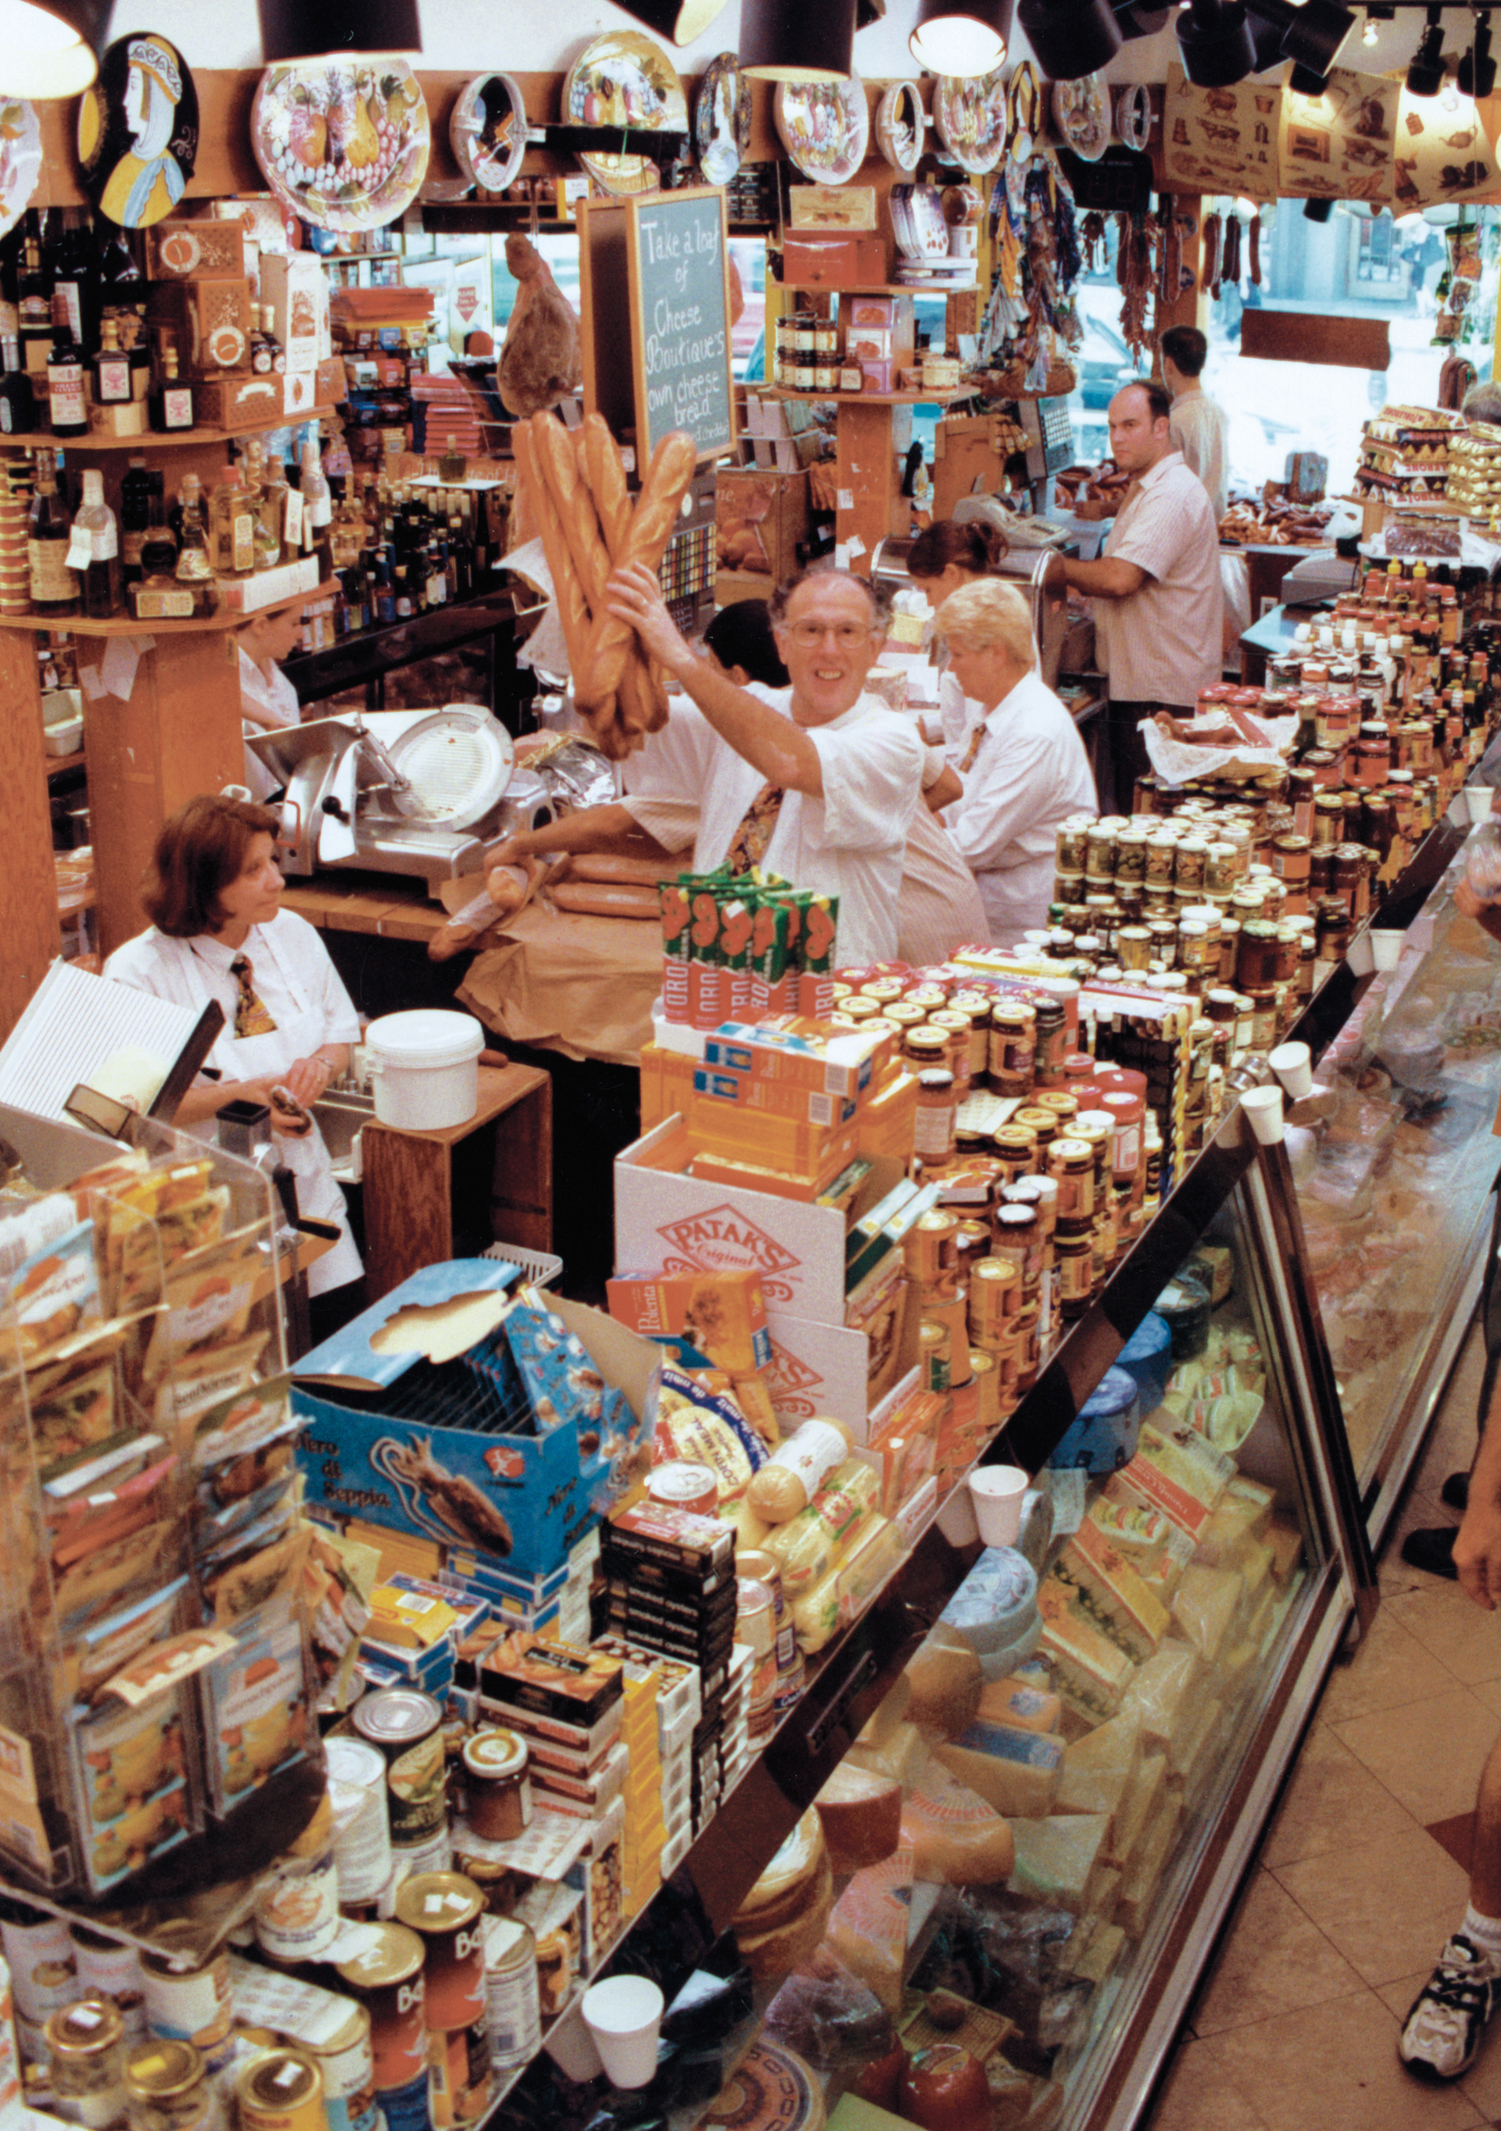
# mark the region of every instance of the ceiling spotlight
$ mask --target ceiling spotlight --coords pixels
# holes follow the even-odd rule
[[[852,69],[857,0],[742,0],[739,50],[741,72],[753,78],[798,81],[815,81],[847,77]]]
[[[1476,14],[1473,42],[1470,49],[1462,56],[1458,66],[1457,81],[1460,93],[1476,98],[1489,97],[1495,89],[1497,74],[1496,61],[1491,52],[1490,15],[1487,9]]]
[[[1140,0],[1112,0],[1113,9],[1123,38],[1129,40],[1155,35],[1167,27],[1172,11],[1170,7],[1159,8],[1144,6]]]
[[[1442,7],[1430,6],[1427,12],[1427,23],[1407,72],[1406,87],[1411,96],[1426,98],[1437,96],[1445,78]]]
[[[1289,59],[1295,63],[1290,86],[1299,93],[1315,97],[1324,94],[1329,72],[1356,26],[1355,12],[1331,0],[1307,0],[1300,6],[1289,0],[1248,0],[1258,72]]]
[[[1256,69],[1256,49],[1244,0],[1191,0],[1191,5],[1179,13],[1175,28],[1185,75],[1195,86],[1212,88],[1232,86]]]
[[[327,58],[334,60],[360,52],[419,56],[422,46],[417,0],[322,0],[312,9],[295,0],[258,0],[263,60],[268,63]]]
[[[986,75],[1000,66],[1005,59],[1014,0],[932,0],[919,0],[915,23],[909,35],[909,50],[915,62],[933,75],[966,78]]]
[[[96,36],[102,39],[110,10],[108,3],[86,18],[83,10],[55,5],[45,7],[31,4],[31,0],[4,0],[0,7],[0,38],[3,42],[5,94],[39,101],[76,97],[97,78]]]
[[[1019,0],[1016,19],[1027,37],[1041,71],[1055,81],[1078,80],[1105,67],[1119,49],[1123,35],[1109,0]]]

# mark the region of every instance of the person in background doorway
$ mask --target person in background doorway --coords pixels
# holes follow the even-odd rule
[[[300,704],[293,685],[281,669],[298,642],[304,620],[301,600],[252,614],[237,633],[242,722],[244,736],[289,728],[302,722]],[[284,782],[248,744],[244,751],[245,785],[255,800],[264,801]]]
[[[953,773],[961,789],[942,818],[958,852],[975,874],[992,944],[1012,946],[1027,928],[1044,924],[1052,891],[1058,825],[1072,814],[1097,812],[1095,787],[1082,742],[1066,707],[1041,681],[1028,601],[1018,586],[990,578],[958,588],[941,606],[936,623],[948,646],[950,667],[978,712],[966,749]]]
[[[1160,335],[1159,346],[1164,380],[1172,397],[1168,429],[1172,445],[1202,482],[1214,508],[1216,523],[1224,516],[1228,502],[1227,420],[1222,409],[1203,390],[1201,379],[1209,348],[1205,335],[1191,326],[1171,326]]]
[[[1189,718],[1200,690],[1218,681],[1222,671],[1222,608],[1217,521],[1207,491],[1170,439],[1171,399],[1165,387],[1153,380],[1125,385],[1109,403],[1111,455],[1131,481],[1098,560],[1088,562],[1055,555],[1048,568],[1049,591],[1077,590],[1095,600],[1097,655],[1108,678],[1110,810],[1132,812],[1135,782],[1150,766],[1141,726],[1162,711]]]
[[[1493,379],[1478,383],[1465,394],[1461,411],[1468,421],[1501,427],[1501,383]]]

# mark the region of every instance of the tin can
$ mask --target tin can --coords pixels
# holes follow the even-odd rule
[[[76,1968],[76,1952],[66,1920],[42,1912],[26,1911],[26,1921],[0,1921],[0,1942],[10,1969],[16,2014],[33,2025],[41,2026],[53,2012],[74,2001],[80,1994]]]
[[[240,2131],[322,2131],[324,2116],[322,2078],[316,2063],[303,2050],[278,2047],[248,2061],[234,2083]]]
[[[390,2124],[391,2115],[386,2096],[426,2081],[426,2049],[424,1941],[417,1933],[398,1923],[381,1923],[365,1927],[362,1951],[335,1964],[338,1975],[356,2001],[368,2009],[375,2088]]]
[[[392,1864],[385,1760],[379,1749],[363,1739],[341,1736],[326,1741],[328,1787],[334,1818],[334,1853],[339,1905],[353,1908],[375,1900],[390,1878]]]
[[[425,1843],[446,1825],[445,1762],[439,1705],[432,1697],[411,1689],[390,1689],[364,1697],[354,1711],[353,1724],[360,1736],[379,1749],[387,1764],[388,1808],[393,1849]]]
[[[718,1484],[714,1473],[708,1466],[684,1460],[673,1460],[653,1468],[647,1478],[647,1493],[653,1501],[664,1507],[696,1514],[715,1515],[718,1502]]]
[[[396,1921],[419,1935],[425,1948],[425,2022],[430,2030],[451,2030],[468,2027],[485,2016],[484,1947],[480,1923],[485,1901],[478,1886],[457,1872],[415,1875],[403,1884],[396,1902]]]
[[[491,2062],[506,2069],[527,2062],[540,2044],[540,2009],[535,1947],[531,1931],[516,1919],[491,1917],[484,1921],[484,1947],[487,1983],[487,2021]]]
[[[487,2021],[483,2017],[467,2027],[445,2031],[435,2029],[428,2032],[429,2102],[433,2131],[455,2131],[455,2127],[474,2124],[489,2111],[491,2083],[491,2052]]]
[[[110,1998],[121,2013],[128,2042],[146,2035],[144,1986],[139,1949],[76,1924],[70,1929],[79,1994]]]
[[[232,2031],[233,1999],[228,1951],[221,1946],[199,1966],[177,1962],[169,1955],[148,1951],[141,1956],[149,2033],[160,2038],[192,2041],[202,2054],[211,2079],[226,2068],[233,2054]]]
[[[923,1391],[942,1394],[949,1390],[951,1366],[950,1338],[947,1326],[934,1320],[924,1320],[919,1327],[919,1363]]]
[[[527,1772],[528,1750],[524,1739],[505,1728],[486,1728],[467,1741],[463,1751],[468,1826],[484,1839],[510,1841],[521,1835],[532,1820],[532,1796]]]
[[[957,1279],[958,1216],[935,1209],[920,1216],[903,1240],[904,1261],[908,1275],[925,1292],[953,1294]]]
[[[213,2131],[220,2118],[219,2096],[207,2076],[201,2053],[190,2042],[151,2039],[128,2048],[124,2070],[127,2109],[132,2131]]]
[[[257,1897],[253,1924],[258,1944],[272,1959],[293,1963],[317,1957],[332,1944],[339,1931],[338,1882],[334,1853],[334,1818],[331,1800],[326,1792],[308,1826],[289,1852],[277,1860],[264,1879]]]
[[[426,2065],[426,2031],[422,2030],[424,2068],[420,2076],[398,2089],[378,2091],[379,2114],[385,2119],[386,2131],[431,2131],[429,2074]]]
[[[367,2007],[344,1999],[348,2016],[332,2036],[318,2042],[300,2044],[317,2065],[322,2079],[324,2108],[329,2131],[377,2131],[377,2106],[375,2092],[371,2018]]]

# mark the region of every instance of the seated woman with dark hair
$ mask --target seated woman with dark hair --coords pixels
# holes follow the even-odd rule
[[[182,1098],[173,1123],[211,1138],[217,1113],[235,1100],[268,1105],[282,1160],[297,1179],[299,1212],[340,1226],[339,1243],[309,1268],[309,1294],[320,1297],[361,1279],[361,1260],[348,1228],[345,1204],[318,1126],[307,1113],[349,1063],[350,1048],[360,1037],[359,1018],[315,928],[279,906],[284,882],[273,855],[279,816],[266,807],[213,794],[193,799],[161,827],[142,902],[152,924],[109,957],[104,976],[196,1010],[216,1001],[225,1013],[225,1027],[209,1054],[206,1070]]]
[[[1009,543],[1000,527],[979,518],[968,520],[941,520],[922,531],[913,542],[907,557],[908,575],[936,611],[953,591],[994,574],[1009,553]],[[976,707],[968,701],[945,663],[938,682],[938,712],[944,750],[963,752]],[[929,805],[942,806],[957,796],[952,778],[941,778],[942,766],[937,749],[931,751],[923,780]]]

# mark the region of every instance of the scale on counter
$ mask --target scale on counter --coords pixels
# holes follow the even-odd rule
[[[247,743],[284,784],[277,860],[287,875],[307,878],[320,868],[349,867],[421,876],[434,896],[441,880],[480,870],[486,843],[552,818],[545,787],[533,771],[516,771],[511,736],[486,709],[459,702],[431,712],[352,713],[249,736]]]

